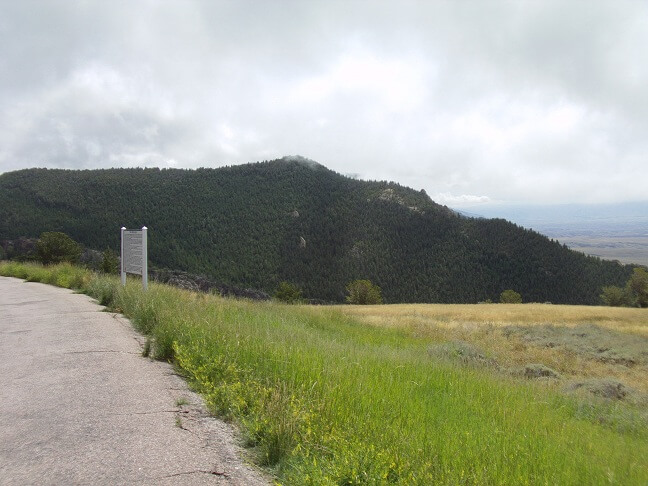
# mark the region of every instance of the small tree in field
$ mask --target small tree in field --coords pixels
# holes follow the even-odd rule
[[[37,243],[37,253],[40,260],[43,264],[54,264],[63,262],[78,263],[82,252],[81,246],[66,234],[61,232],[43,232]]]
[[[346,301],[350,304],[369,305],[378,304],[382,304],[381,288],[367,280],[355,280],[348,284],[346,288],[348,294]]]
[[[602,293],[600,296],[602,300],[605,305],[618,307],[625,306],[629,306],[632,300],[632,296],[628,293],[627,289],[615,286],[606,286],[602,288]]]
[[[517,292],[513,290],[509,289],[503,291],[500,296],[500,303],[513,304],[517,304],[522,303],[522,296]]]
[[[635,268],[632,275],[628,281],[626,287],[633,299],[633,304],[639,307],[648,307],[648,272],[645,268]]]
[[[637,267],[627,282],[624,288],[613,286],[607,286],[602,288],[602,293],[600,296],[604,304],[610,306],[648,307],[648,272],[645,268]]]
[[[295,285],[284,281],[279,284],[274,296],[278,300],[288,303],[297,303],[301,302],[302,298],[302,291]]]

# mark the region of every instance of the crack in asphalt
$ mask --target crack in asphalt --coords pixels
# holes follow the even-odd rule
[[[222,471],[210,470],[212,471],[206,470],[199,469],[195,470],[176,473],[163,476],[156,478],[152,479],[162,479],[180,476],[185,475],[189,475],[198,473],[202,473],[219,476],[229,478],[229,476],[226,472]]]
[[[115,413],[107,414],[107,416],[119,416],[140,415],[144,415],[164,413],[178,413],[187,414],[190,412],[187,410],[174,409],[176,410],[163,410],[153,411],[139,412],[135,412]]]
[[[5,306],[13,306],[15,307],[38,303],[48,302],[51,300],[46,299],[44,300],[31,300],[19,302],[6,303],[2,305]]]
[[[125,351],[113,350],[85,350],[83,351],[70,351],[62,353],[63,354],[81,354],[104,353],[125,354],[134,355],[138,355],[138,356],[142,353]]]

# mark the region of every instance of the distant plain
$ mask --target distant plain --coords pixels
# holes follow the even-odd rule
[[[490,218],[503,218],[557,240],[571,248],[589,255],[609,260],[616,260],[625,264],[636,264],[648,266],[648,202],[590,205],[500,206],[466,208],[465,214]]]
[[[648,236],[631,236],[601,237],[587,236],[583,235],[581,236],[562,236],[555,238],[562,243],[573,249],[587,254],[593,256],[597,256],[604,259],[615,260],[625,264],[638,264],[648,266]]]

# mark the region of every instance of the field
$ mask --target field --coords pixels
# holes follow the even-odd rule
[[[633,236],[618,235],[606,237],[583,235],[576,236],[562,236],[558,238],[560,242],[575,250],[580,251],[589,255],[596,256],[610,260],[616,260],[626,264],[633,264],[648,265],[648,236],[631,235]]]
[[[648,309],[583,306],[559,306],[543,304],[522,304],[436,305],[419,304],[414,305],[364,306],[346,306],[342,312],[374,326],[404,329],[413,335],[427,338],[448,348],[457,347],[455,355],[465,362],[513,375],[524,374],[528,364],[542,364],[558,373],[552,380],[546,380],[547,384],[555,387],[575,385],[589,380],[588,384],[593,385],[595,380],[613,379],[636,390],[639,396],[648,393]],[[462,345],[466,354],[473,353],[473,357],[460,355]]]
[[[0,273],[80,289],[115,311],[125,313],[150,340],[144,352],[159,359],[171,360],[205,398],[213,413],[238,424],[251,456],[273,474],[278,484],[648,484],[648,420],[646,396],[646,347],[648,319],[645,310],[528,305],[508,306],[492,304],[466,306],[406,305],[366,307],[314,307],[248,302],[189,292],[153,283],[146,293],[135,280],[122,289],[116,277],[97,275],[71,266],[42,267],[0,263]]]

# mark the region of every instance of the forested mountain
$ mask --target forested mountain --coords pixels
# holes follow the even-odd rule
[[[37,237],[42,231],[62,231],[88,247],[101,250],[108,247],[119,250],[119,227],[138,228],[145,225],[149,228],[149,256],[152,265],[203,274],[226,284],[250,287],[272,292],[280,281],[288,281],[301,287],[307,297],[335,301],[343,301],[345,285],[353,279],[370,279],[381,287],[385,302],[475,302],[487,299],[496,300],[505,288],[519,291],[526,301],[597,304],[602,285],[624,285],[633,269],[579,254],[543,236],[503,220],[467,218],[433,202],[423,191],[418,192],[394,183],[362,181],[348,178],[306,159],[291,157],[278,160],[214,169],[181,170],[165,169],[52,170],[44,169],[21,170],[0,175],[0,240],[22,237]]]

